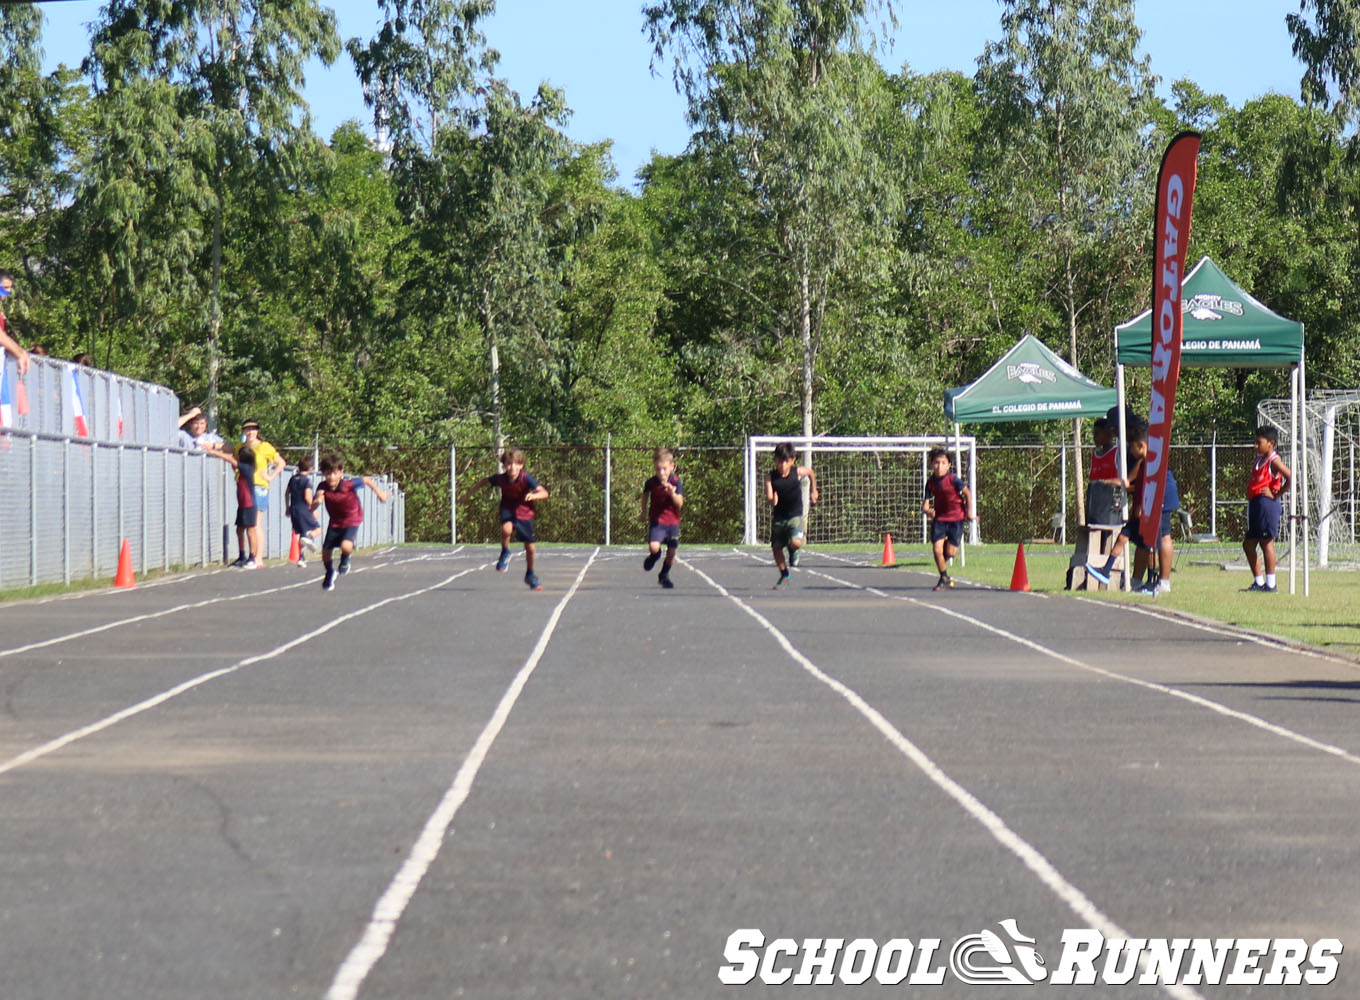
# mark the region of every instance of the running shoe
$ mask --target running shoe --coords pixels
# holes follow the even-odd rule
[[[307,534],[301,537],[300,543],[303,548],[308,548],[313,552],[319,552],[319,544],[316,539]]]
[[[674,589],[674,584],[667,573],[663,572],[658,577],[659,584],[664,589]]]
[[[336,574],[332,568],[327,568],[324,577],[322,584],[323,589],[327,591],[331,591],[335,589],[335,580]]]
[[[241,566],[240,568],[244,570],[253,570],[262,568],[262,564],[259,560],[252,559]]]
[[[1260,592],[1265,593],[1273,594],[1277,593],[1277,587],[1267,584],[1260,587]]]
[[[788,564],[790,568],[795,568],[798,566],[801,550],[801,548],[796,548],[790,547],[788,550]]]
[[[339,562],[338,571],[339,575],[346,575],[350,570],[350,560],[348,556],[342,556]]]
[[[498,572],[505,572],[507,571],[511,556],[510,550],[503,548],[495,567]]]
[[[1110,577],[1103,569],[1099,568],[1088,562],[1085,565],[1085,569],[1089,576],[1090,576],[1102,584],[1108,585],[1110,582]]]
[[[651,571],[660,558],[661,554],[660,549],[656,552],[650,552],[644,560],[643,567],[645,571]]]
[[[231,568],[241,568],[249,561],[249,557],[244,554],[240,554],[236,560],[229,564]]]
[[[536,591],[543,589],[538,577],[534,572],[530,571],[525,574],[524,581],[529,588]]]
[[[950,576],[945,575],[940,577],[933,589],[934,591],[938,591],[948,589],[954,589],[955,583]]]
[[[1140,596],[1156,596],[1159,590],[1154,586],[1150,587],[1144,583],[1130,591],[1134,594]]]
[[[1254,582],[1247,588],[1244,588],[1244,592],[1265,592],[1267,589],[1266,584]]]
[[[307,564],[306,558],[300,555],[298,560],[296,564],[298,568],[305,568]]]
[[[781,571],[780,575],[773,587],[773,589],[779,589],[783,587],[789,579],[790,575],[789,571],[786,569]]]

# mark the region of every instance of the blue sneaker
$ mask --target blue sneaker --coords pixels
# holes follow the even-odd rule
[[[327,568],[324,577],[322,584],[323,589],[327,591],[331,591],[335,589],[335,580],[336,574],[332,568]]]
[[[780,576],[773,586],[773,589],[780,589],[786,584],[790,577],[789,570],[785,569],[780,572]]]
[[[503,548],[495,567],[498,572],[506,572],[508,567],[511,556],[510,550]]]
[[[342,556],[339,562],[338,569],[338,575],[346,575],[350,570],[350,560],[348,556]]]
[[[1110,577],[1103,569],[1098,568],[1089,562],[1085,564],[1085,569],[1089,576],[1096,580],[1100,583],[1106,585],[1110,585]]]
[[[543,590],[539,580],[535,573],[531,571],[525,574],[524,581],[529,588],[536,591]]]

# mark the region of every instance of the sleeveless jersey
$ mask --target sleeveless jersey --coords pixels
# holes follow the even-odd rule
[[[1277,494],[1283,484],[1283,477],[1273,472],[1271,467],[1273,462],[1277,457],[1277,453],[1273,450],[1268,456],[1258,456],[1249,475],[1248,494],[1249,499],[1262,495],[1267,491]]]
[[[1089,480],[1093,482],[1097,481],[1119,479],[1117,459],[1118,455],[1117,446],[1113,446],[1104,453],[1092,452]]]
[[[964,521],[966,516],[962,494],[963,484],[957,474],[951,473],[942,479],[933,475],[926,481],[926,494],[934,498],[935,521],[946,522]]]

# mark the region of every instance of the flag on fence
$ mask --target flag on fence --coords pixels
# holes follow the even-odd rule
[[[112,403],[113,423],[117,438],[122,439],[124,432],[124,425],[123,410],[121,402],[121,393],[118,385],[116,381],[110,383],[110,394]]]
[[[74,421],[74,432],[76,436],[89,438],[90,434],[85,414],[85,407],[75,366],[69,366],[67,370],[67,376],[72,391],[70,395]]]
[[[15,388],[15,400],[18,416],[26,416],[29,412],[29,405],[25,376],[17,376]]]
[[[9,368],[7,359],[0,358],[0,426],[7,427],[13,427],[14,419],[10,383]]]
[[[1146,544],[1156,547],[1160,539],[1160,525],[1170,457],[1170,440],[1180,365],[1183,320],[1181,291],[1190,229],[1200,136],[1197,132],[1182,132],[1173,139],[1164,154],[1158,179],[1155,217],[1151,362],[1152,377],[1145,479],[1141,501],[1140,534]]]

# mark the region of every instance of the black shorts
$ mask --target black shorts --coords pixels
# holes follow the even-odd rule
[[[1262,495],[1250,499],[1248,506],[1248,523],[1245,539],[1273,540],[1279,537],[1279,529],[1282,511],[1281,501],[1277,498],[1269,498]]]
[[[299,535],[306,535],[313,531],[320,526],[318,520],[310,511],[305,510],[300,513],[296,512],[290,516],[292,530]]]
[[[327,528],[322,546],[324,550],[338,549],[345,540],[356,544],[359,526],[339,527],[331,525]]]
[[[1130,539],[1136,546],[1146,549],[1154,547],[1147,544],[1141,537],[1140,528],[1141,519],[1136,517],[1130,517],[1128,521],[1120,533]],[[1170,536],[1173,510],[1163,510],[1159,527],[1159,538]]]
[[[528,544],[534,543],[534,519],[521,519],[514,517],[513,512],[504,509],[500,511],[500,524],[511,523],[514,527],[513,536],[515,540]]]
[[[242,528],[256,527],[258,523],[258,509],[253,507],[247,508],[238,508],[236,518],[236,526]]]
[[[652,523],[649,528],[648,538],[649,544],[654,543],[663,544],[668,548],[677,548],[679,544],[680,532],[680,525],[665,525],[657,523]]]
[[[962,545],[964,521],[948,521],[932,520],[931,539],[932,543],[945,540],[957,548]]]

